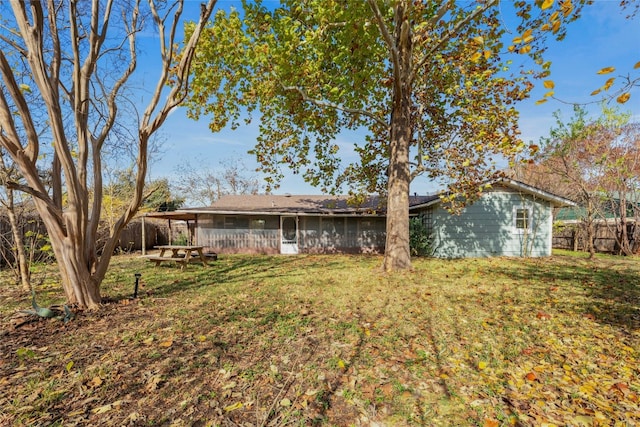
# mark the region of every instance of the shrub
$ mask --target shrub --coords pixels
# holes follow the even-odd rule
[[[410,251],[412,256],[432,256],[431,240],[431,236],[429,235],[429,231],[421,218],[410,218]]]

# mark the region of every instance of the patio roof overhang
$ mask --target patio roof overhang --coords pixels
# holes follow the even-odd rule
[[[170,220],[175,220],[192,221],[197,219],[197,213],[193,212],[175,211],[171,211],[167,212],[150,212],[143,215],[144,218],[150,218]]]

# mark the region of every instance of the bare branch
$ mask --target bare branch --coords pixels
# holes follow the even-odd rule
[[[49,210],[56,218],[60,223],[63,223],[63,219],[61,213],[57,207],[53,203],[48,195],[39,190],[33,188],[29,186],[18,183],[16,182],[10,181],[6,183],[7,188],[20,191],[31,195],[35,198],[46,204]]]
[[[143,115],[138,132],[139,140],[135,186],[137,190],[126,210],[114,224],[111,231],[112,236],[105,245],[104,251],[113,251],[117,242],[117,237],[122,229],[133,217],[142,203],[144,184],[146,177],[148,162],[148,145],[150,135],[158,129],[166,119],[171,111],[185,99],[188,86],[190,69],[192,61],[195,56],[197,42],[218,0],[208,0],[207,4],[201,8],[201,14],[193,33],[184,48],[184,54],[176,67],[177,82],[170,89],[165,101],[153,118],[154,111],[159,107],[160,98],[166,87],[173,58],[177,26],[174,22],[167,44],[165,40],[164,20],[160,18],[153,0],[149,0],[150,7],[160,34],[163,62],[160,78],[150,101]],[[96,275],[102,277],[105,273],[108,266],[108,260],[104,261],[101,259],[96,268]],[[174,14],[173,19],[177,22],[181,16],[183,1],[178,1],[178,8]],[[131,37],[135,37],[135,32],[131,32]]]
[[[0,73],[4,80],[6,89],[13,100],[20,116],[26,133],[26,137],[28,144],[24,152],[31,162],[35,162],[38,155],[37,134],[32,116],[27,102],[14,76],[12,68],[2,51],[0,51]],[[10,132],[11,139],[2,138],[6,141],[6,148],[15,153],[23,148],[20,144],[20,139],[16,131],[14,118],[5,97],[4,93],[0,91],[0,123],[4,132]]]

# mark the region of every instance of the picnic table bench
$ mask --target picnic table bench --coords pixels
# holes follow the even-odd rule
[[[181,269],[183,269],[191,262],[201,262],[205,267],[207,264],[207,256],[203,253],[204,246],[182,245],[161,245],[155,247],[161,251],[158,255],[148,255],[144,257],[151,262],[154,262],[157,267],[163,262],[173,262],[181,265]],[[217,254],[210,254],[213,260],[217,260]]]

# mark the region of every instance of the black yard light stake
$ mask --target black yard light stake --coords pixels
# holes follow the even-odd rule
[[[141,273],[136,273],[134,274],[135,278],[135,284],[133,297],[134,299],[137,298],[138,292],[139,280],[141,276]]]

